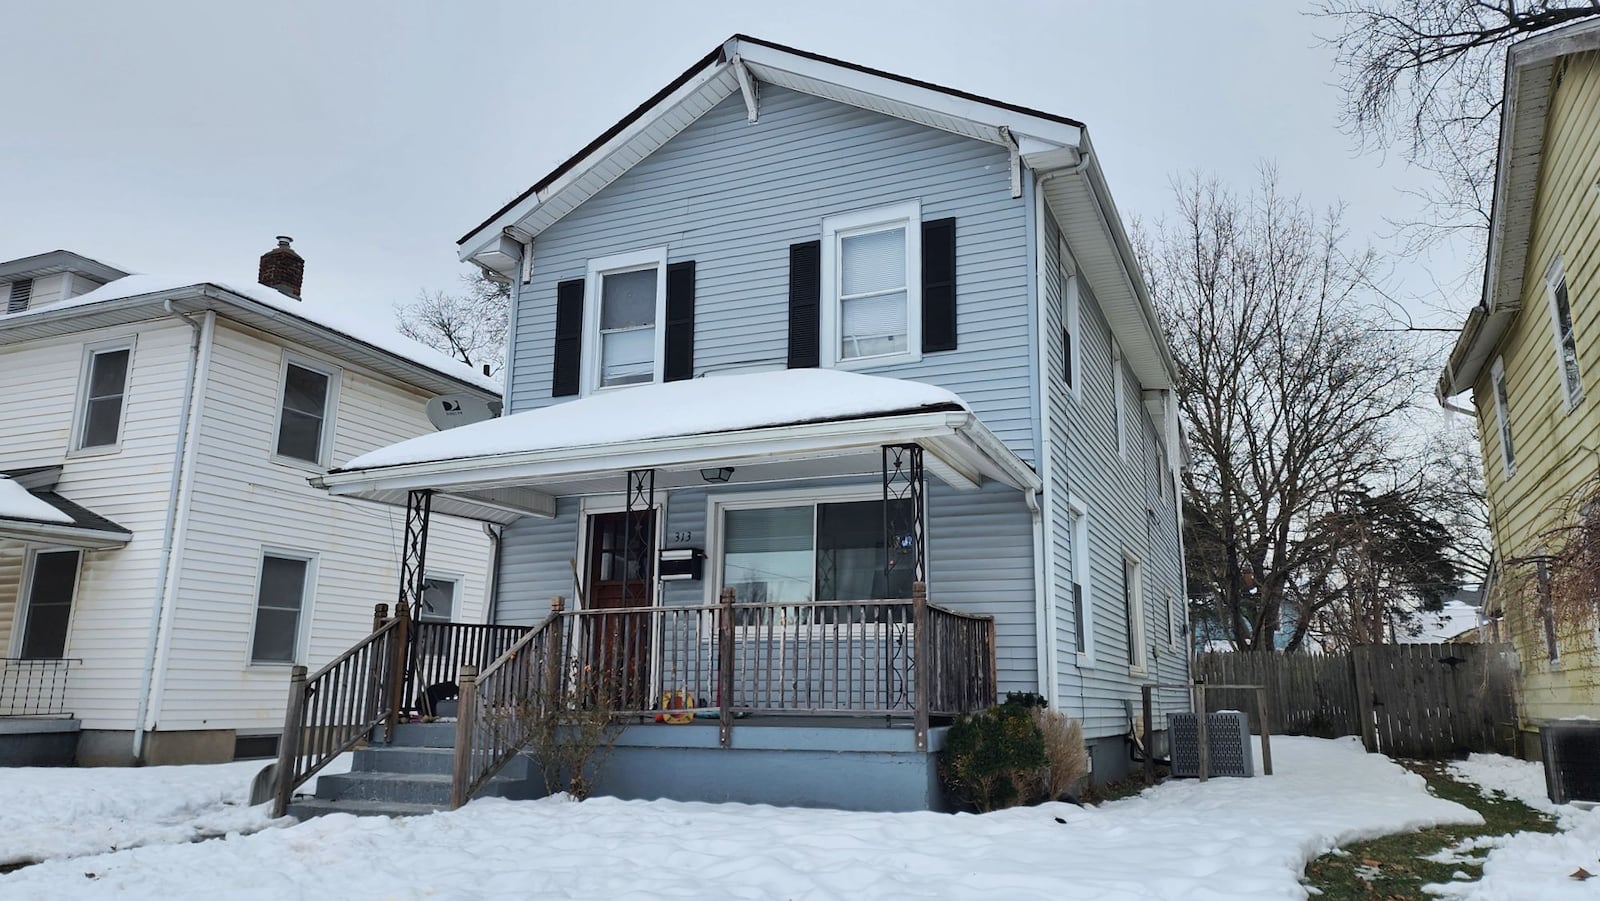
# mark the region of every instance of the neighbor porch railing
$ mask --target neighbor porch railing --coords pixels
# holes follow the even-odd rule
[[[65,707],[68,676],[72,665],[82,661],[70,658],[20,658],[0,657],[0,717],[44,717],[63,718],[72,716]]]
[[[879,716],[912,720],[917,748],[926,750],[930,716],[954,716],[994,704],[997,690],[993,618],[929,604],[921,582],[908,600],[889,600],[739,604],[731,589],[724,589],[718,604],[567,611],[558,597],[550,618],[483,670],[462,673],[452,805],[464,803],[526,744],[552,705],[604,703],[619,717],[644,716],[678,705],[717,711],[721,745],[730,746],[733,720],[739,714]]]

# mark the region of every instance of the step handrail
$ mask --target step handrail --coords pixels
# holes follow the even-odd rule
[[[284,816],[294,791],[337,757],[368,738],[375,727],[389,719],[394,702],[390,669],[397,663],[394,645],[400,617],[384,621],[372,633],[309,676],[304,665],[293,666],[283,732],[280,738],[275,776],[273,817]]]
[[[451,790],[451,809],[460,807],[521,752],[531,738],[543,692],[565,656],[562,626],[566,599],[558,597],[552,601],[551,612],[544,622],[526,634],[480,672],[470,665],[462,667],[459,685],[457,727]]]

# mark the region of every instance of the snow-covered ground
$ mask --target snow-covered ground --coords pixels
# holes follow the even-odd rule
[[[325,817],[295,826],[194,844],[142,848],[31,866],[0,879],[0,896],[11,898],[103,897],[180,898],[386,897],[757,898],[997,898],[1188,899],[1305,898],[1299,879],[1307,860],[1344,842],[1447,822],[1482,822],[1474,811],[1429,795],[1422,779],[1380,756],[1364,754],[1356,741],[1280,738],[1272,741],[1278,776],[1172,782],[1128,799],[1087,809],[1057,803],[984,815],[876,814],[729,804],[548,799],[530,802],[481,799],[458,811],[411,819]]]
[[[123,768],[0,768],[0,865],[80,857],[140,846],[182,843],[213,836],[253,832],[272,824],[267,805],[247,806],[250,783],[266,762],[258,760],[212,765]],[[332,762],[324,772],[349,771],[349,755]],[[314,791],[314,781],[301,791]]]
[[[1585,880],[1572,877],[1580,869],[1600,877],[1600,809],[1585,810],[1572,805],[1555,805],[1548,799],[1542,764],[1491,754],[1473,754],[1465,761],[1449,765],[1453,776],[1480,786],[1488,797],[1497,791],[1556,817],[1560,832],[1553,834],[1524,832],[1513,836],[1476,839],[1467,847],[1452,850],[1458,855],[1482,858],[1487,848],[1481,881],[1428,886],[1429,892],[1446,897],[1492,901],[1600,899],[1600,878]]]

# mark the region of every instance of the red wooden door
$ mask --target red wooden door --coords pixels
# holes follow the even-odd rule
[[[652,620],[649,609],[654,603],[654,515],[648,514],[642,538],[629,550],[627,517],[622,512],[590,515],[586,587],[588,608],[593,612],[582,617],[586,632],[584,639],[587,651],[585,679],[594,691],[604,691],[616,711],[649,710],[652,706],[649,689]]]

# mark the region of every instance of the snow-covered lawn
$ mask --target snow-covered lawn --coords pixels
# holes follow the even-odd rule
[[[127,768],[0,768],[0,865],[86,856],[139,846],[182,843],[205,837],[256,831],[272,824],[267,806],[247,807],[250,782],[266,762],[257,760],[214,765]],[[348,771],[348,755],[331,763],[328,772]]]
[[[1600,809],[1583,810],[1573,805],[1555,805],[1548,799],[1542,764],[1489,754],[1473,754],[1465,761],[1449,765],[1454,777],[1477,785],[1490,797],[1496,791],[1555,817],[1560,831],[1553,834],[1529,832],[1474,840],[1471,848],[1456,849],[1460,853],[1489,851],[1483,865],[1483,878],[1475,882],[1427,886],[1428,891],[1445,897],[1495,901],[1600,899],[1600,879],[1578,880],[1571,875],[1581,869],[1600,877]]]
[[[983,815],[877,814],[726,804],[548,799],[527,803],[484,798],[461,810],[408,820],[330,816],[286,828],[194,844],[141,848],[29,867],[0,879],[0,896],[12,898],[103,897],[213,898],[361,897],[780,898],[1009,898],[1178,899],[1305,898],[1299,878],[1307,860],[1344,842],[1448,822],[1482,822],[1474,811],[1427,794],[1424,781],[1383,757],[1364,754],[1356,741],[1280,738],[1273,741],[1278,776],[1172,782],[1136,797],[1087,809],[1057,803]]]

